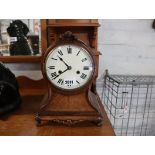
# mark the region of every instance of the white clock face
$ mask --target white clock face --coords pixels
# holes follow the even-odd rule
[[[68,45],[62,45],[57,47],[50,52],[49,53],[46,59],[45,65],[46,69],[46,73],[48,78],[52,84],[61,89],[70,90],[78,88],[83,86],[88,82],[92,75],[93,71],[93,63],[92,59],[90,55],[85,49],[80,47],[80,46],[70,44]]]

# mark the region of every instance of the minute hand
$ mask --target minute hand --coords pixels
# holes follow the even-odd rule
[[[65,62],[64,61],[61,57],[58,56],[58,57],[60,60],[61,61],[68,67],[70,66]]]

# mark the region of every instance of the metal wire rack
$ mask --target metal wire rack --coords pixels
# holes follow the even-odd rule
[[[109,75],[107,71],[104,77],[104,82],[102,94],[102,99],[108,116],[115,131],[116,135],[137,135],[135,136],[142,135],[155,135],[155,76],[151,76],[121,75]]]

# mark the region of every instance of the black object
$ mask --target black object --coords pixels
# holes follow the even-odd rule
[[[153,21],[152,28],[155,29],[155,18]]]
[[[14,21],[13,21],[7,29],[7,31],[10,37],[10,54],[13,55],[31,55],[32,53],[32,51],[27,39],[27,34],[29,31],[29,30],[26,24],[24,23],[20,20],[16,20]]]
[[[14,74],[7,68],[1,63],[0,64],[0,115],[6,114],[7,113],[13,110],[19,106],[21,102],[21,97],[20,97],[18,84]]]

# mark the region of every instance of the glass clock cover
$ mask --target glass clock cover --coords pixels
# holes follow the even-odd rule
[[[58,46],[50,51],[45,61],[45,68],[46,74],[49,80],[52,84],[58,88],[66,90],[71,90],[79,88],[83,86],[88,83],[88,82],[92,76],[93,70],[94,70],[93,66],[93,62],[92,58],[89,53],[86,49],[80,46],[71,44],[66,44],[68,45],[64,45]]]

